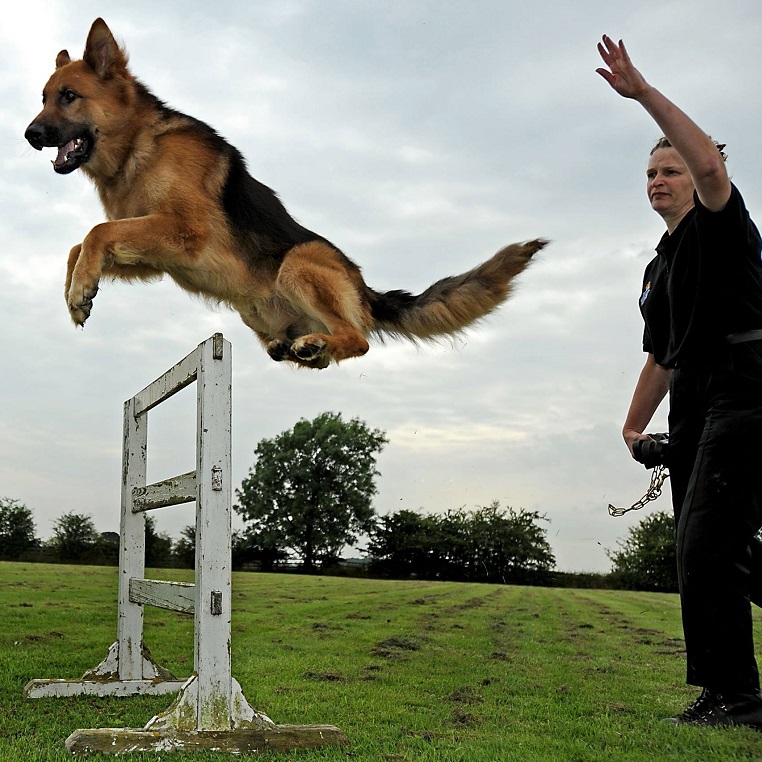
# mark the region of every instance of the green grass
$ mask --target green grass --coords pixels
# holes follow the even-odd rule
[[[744,728],[715,730],[667,725],[661,719],[682,710],[696,693],[686,686],[677,596],[638,593],[421,582],[398,582],[287,575],[235,574],[234,578],[233,671],[251,705],[282,724],[335,724],[349,736],[350,746],[283,754],[259,754],[261,760],[377,760],[381,762],[427,762],[515,760],[522,762],[656,762],[660,760],[732,761],[762,759],[762,735]],[[0,761],[69,760],[63,741],[75,728],[140,727],[170,704],[171,697],[91,698],[24,700],[21,689],[30,678],[75,678],[101,661],[116,635],[116,569],[0,563]],[[145,638],[156,660],[182,678],[192,671],[192,618],[147,608]],[[136,760],[218,758],[222,755],[132,754]],[[185,572],[161,571],[155,578],[189,580]]]

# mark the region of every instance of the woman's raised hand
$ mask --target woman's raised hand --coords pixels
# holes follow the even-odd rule
[[[608,69],[602,68],[595,69],[610,85],[620,95],[627,98],[637,99],[647,90],[648,84],[637,69],[633,65],[627,52],[624,43],[620,40],[618,44],[605,34],[597,46],[600,54]]]

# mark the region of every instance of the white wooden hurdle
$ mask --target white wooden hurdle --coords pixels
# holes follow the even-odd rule
[[[152,718],[143,729],[107,728],[74,731],[65,744],[72,753],[94,752],[119,753],[156,750],[201,749],[240,753],[346,743],[346,736],[332,725],[278,725],[249,705],[231,671],[231,399],[232,395],[231,344],[216,333],[180,362],[125,403],[122,484],[117,638],[101,663],[78,680],[31,680],[23,690],[27,698],[60,697],[79,695],[118,696],[179,693],[167,711]],[[148,411],[195,381],[197,385],[197,417],[196,470],[150,485],[146,484]],[[196,501],[196,545],[195,584],[189,584],[145,579],[145,514],[149,510]],[[143,641],[143,605],[150,605],[194,615],[194,674],[182,681],[155,662]]]

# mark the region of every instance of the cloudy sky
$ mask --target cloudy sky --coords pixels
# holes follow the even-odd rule
[[[33,508],[39,536],[50,537],[54,520],[67,510],[91,514],[99,531],[118,530],[122,404],[217,330],[232,342],[234,355],[234,482],[246,477],[257,442],[328,410],[386,431],[390,441],[380,457],[377,511],[472,509],[492,502],[542,512],[560,570],[605,571],[611,566],[606,553],[644,513],[610,519],[605,506],[630,504],[644,493],[650,475],[627,454],[619,431],[643,357],[637,303],[641,274],[663,229],[644,196],[647,152],[660,133],[637,104],[619,98],[593,70],[600,64],[595,46],[602,33],[625,40],[637,67],[713,136],[728,144],[729,167],[753,214],[762,221],[762,10],[757,0],[579,0],[575,2],[499,0],[250,0],[235,2],[39,2],[5,9],[0,39],[0,138],[2,369],[0,382],[0,492]],[[469,269],[506,243],[542,236],[552,240],[505,308],[460,340],[420,348],[396,342],[373,346],[367,356],[320,372],[304,372],[271,361],[234,312],[212,311],[168,282],[149,285],[103,284],[85,330],[73,329],[61,294],[67,253],[103,216],[92,187],[82,173],[59,177],[51,169],[52,149],[40,154],[27,146],[22,133],[40,108],[40,94],[60,48],[80,57],[90,23],[101,14],[129,51],[133,72],[170,105],[209,123],[244,153],[254,176],[277,190],[294,217],[333,241],[360,265],[372,288],[420,291],[437,279]],[[195,393],[188,389],[150,414],[148,480],[167,478],[194,468]],[[175,537],[194,518],[188,505],[158,512],[159,528]],[[651,430],[664,430],[667,411],[661,408]],[[655,508],[670,509],[666,492]]]

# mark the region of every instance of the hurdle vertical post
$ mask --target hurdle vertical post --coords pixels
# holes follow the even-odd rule
[[[230,351],[224,353],[221,342],[212,341],[200,358],[202,372],[198,379],[197,430],[199,459],[198,470],[207,476],[199,481],[196,520],[196,583],[198,591],[195,619],[196,632],[194,661],[199,678],[198,717],[199,727],[217,730],[227,730],[232,726],[230,701],[232,696],[230,642],[231,620],[231,523],[232,492],[231,479],[231,415]],[[227,377],[203,372],[204,368],[215,365],[227,361]]]
[[[118,676],[120,681],[143,680],[143,606],[130,600],[130,579],[143,579],[145,573],[145,512],[132,513],[133,499],[132,489],[139,489],[146,486],[147,456],[147,417],[135,415],[135,397],[124,402],[122,477],[119,564],[118,617],[117,628]]]
[[[157,750],[209,750],[238,753],[313,747],[348,742],[344,734],[332,725],[278,725],[249,705],[231,671],[231,525],[232,493],[231,470],[232,378],[231,345],[217,333],[189,355],[124,404],[124,422],[117,639],[101,663],[78,680],[31,680],[23,690],[28,698],[83,695],[118,696],[179,692],[169,709],[151,719],[143,729],[107,728],[74,731],[65,743],[73,754],[96,752],[116,754]],[[196,470],[147,486],[147,412],[195,381],[197,386]],[[145,512],[163,507],[196,501],[196,547],[194,584],[145,579]],[[154,661],[143,640],[143,605],[150,605],[194,615],[194,675],[181,681]]]

